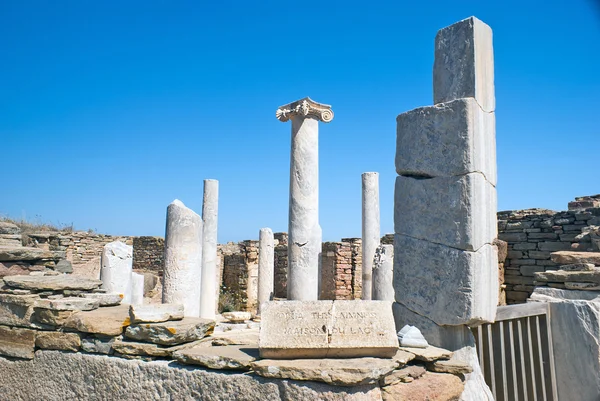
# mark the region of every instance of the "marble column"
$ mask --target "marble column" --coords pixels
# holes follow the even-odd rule
[[[182,304],[184,308],[184,316],[189,317],[199,317],[200,301],[201,275],[202,249],[202,218],[192,210],[188,208],[179,200],[175,200],[167,207],[167,216],[165,240],[165,252],[162,303],[169,303]]]
[[[376,172],[367,172],[362,174],[362,267],[362,294],[361,298],[364,300],[372,300],[372,271],[375,252],[380,243],[380,218],[379,195],[379,174]]]
[[[110,293],[116,293],[123,294],[123,303],[131,303],[132,285],[132,275],[133,247],[119,241],[114,241],[105,245],[101,257],[101,273],[100,278],[103,282],[102,287]]]
[[[308,97],[280,107],[276,112],[276,116],[281,122],[292,121],[290,177],[289,221],[288,230],[289,239],[288,246],[288,300],[317,300],[319,284],[319,256],[321,252],[321,231],[318,218],[318,121],[329,122],[333,119],[333,113],[330,106],[314,102]]]
[[[373,271],[372,299],[377,300],[394,301],[393,272],[393,245],[389,244],[380,245],[376,248],[375,255],[373,259]]]
[[[132,289],[131,304],[134,305],[139,306],[143,305],[144,299],[144,274],[132,273]]]
[[[269,228],[261,228],[259,235],[258,275],[258,315],[260,315],[261,309],[261,304],[272,299],[274,290],[274,238],[272,230]]]
[[[207,319],[214,319],[218,300],[216,296],[217,292],[217,236],[218,214],[218,188],[219,184],[218,180],[208,179],[204,181],[204,191],[202,217],[203,221],[202,271],[200,298],[200,317]]]

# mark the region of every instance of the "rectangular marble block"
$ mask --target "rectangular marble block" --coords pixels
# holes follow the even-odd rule
[[[395,233],[421,239],[459,249],[473,251],[477,250],[487,243],[491,243],[497,236],[497,199],[496,188],[486,181],[482,174],[474,173],[455,177],[441,177],[422,179],[400,176],[396,177],[394,208]]]
[[[495,110],[494,65],[492,31],[490,27],[475,17],[470,17],[438,31],[435,41],[435,57],[433,73],[434,93],[434,103],[440,103],[462,98],[473,97],[485,112],[491,112]]]
[[[261,357],[274,359],[362,357],[392,357],[399,347],[393,319],[391,302],[387,301],[339,300],[337,301],[273,301],[264,303],[261,310],[261,328],[259,338],[259,349]]]
[[[411,310],[434,321],[437,325],[473,325],[494,321],[498,299],[498,261],[496,248],[488,244],[481,247],[477,252],[465,251],[395,233],[394,244],[394,271],[393,280],[396,301],[404,305]]]
[[[395,165],[398,174],[404,175],[432,177],[445,176],[455,176],[475,172],[481,172],[492,185],[496,186],[496,158],[495,117],[494,113],[486,113],[477,104],[473,98],[465,98],[431,106],[422,107],[400,114],[397,118],[397,135]]]

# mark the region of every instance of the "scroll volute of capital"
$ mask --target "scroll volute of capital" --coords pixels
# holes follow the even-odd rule
[[[327,123],[333,120],[334,115],[330,105],[322,104],[314,101],[307,97],[280,107],[276,110],[276,118],[282,122],[287,122],[291,117],[298,116],[304,118],[313,118],[323,122]]]

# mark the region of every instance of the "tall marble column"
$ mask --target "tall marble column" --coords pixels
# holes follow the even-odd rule
[[[260,315],[262,302],[263,303],[272,299],[274,290],[274,238],[272,230],[269,228],[261,228],[259,235],[258,275],[258,314]]]
[[[201,275],[202,251],[202,218],[192,210],[188,208],[179,200],[175,200],[168,206],[166,228],[162,303],[169,303],[182,304],[184,308],[184,315],[188,317],[199,317],[200,301]]]
[[[218,188],[219,184],[218,180],[208,179],[204,181],[204,191],[202,217],[203,221],[202,271],[200,298],[200,317],[207,319],[214,319],[216,310],[217,300],[216,296],[217,292],[217,236],[218,214]]]
[[[292,121],[290,177],[289,223],[288,228],[289,241],[288,246],[288,300],[318,300],[320,254],[321,250],[321,229],[319,225],[318,212],[318,122],[330,122],[334,116],[331,106],[315,102],[307,97],[279,108],[275,115],[281,122]]]
[[[362,273],[362,300],[372,300],[372,277],[373,261],[376,250],[380,243],[380,218],[379,195],[379,174],[376,172],[367,172],[362,174]]]

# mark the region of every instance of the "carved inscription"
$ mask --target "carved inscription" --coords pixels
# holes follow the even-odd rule
[[[282,334],[287,335],[299,336],[332,335],[358,335],[362,336],[375,334],[380,335],[384,335],[384,333],[376,333],[376,329],[373,326],[372,319],[379,315],[375,312],[351,312],[347,311],[334,313],[330,312],[281,312],[277,313],[277,318],[288,322],[287,327],[282,327]]]

